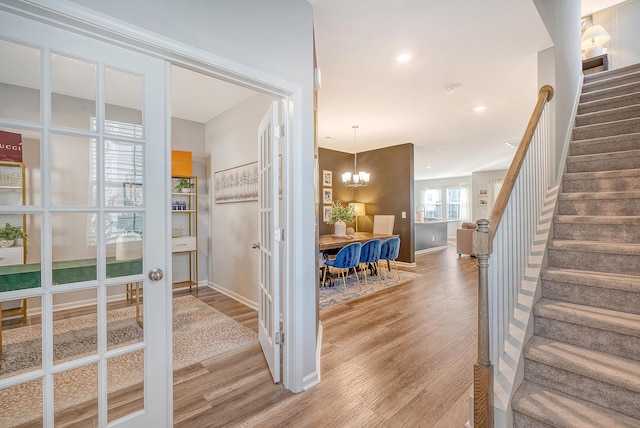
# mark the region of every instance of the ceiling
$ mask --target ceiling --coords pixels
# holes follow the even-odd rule
[[[309,0],[313,7],[317,62],[321,73],[318,112],[318,134],[320,147],[352,153],[406,143],[413,143],[415,147],[414,175],[416,179],[425,179],[467,176],[473,172],[508,168],[515,150],[504,143],[520,141],[535,102],[537,91],[537,53],[553,45],[531,0],[460,0],[444,2],[417,0]],[[172,109],[174,116],[199,122],[206,122],[252,95],[252,91],[174,67]],[[583,10],[590,13],[621,0],[583,0]],[[404,63],[395,62],[395,56],[403,52],[410,52],[413,59]],[[460,85],[453,94],[444,94],[444,88],[454,84]],[[478,113],[472,109],[481,105],[487,108]],[[352,125],[359,125],[355,139]],[[490,24],[500,19],[500,26]]]

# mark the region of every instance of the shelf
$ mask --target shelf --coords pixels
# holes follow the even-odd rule
[[[173,288],[195,287],[197,294],[198,288],[198,185],[198,180],[196,176],[188,177],[172,177],[172,205],[171,214],[179,214],[172,217],[172,228],[180,233],[175,233],[179,237],[173,237],[174,231],[172,229],[172,250],[174,267],[173,268],[175,283],[173,283]],[[175,187],[178,182],[178,178],[186,179],[195,186],[189,192],[175,191]],[[175,206],[184,209],[173,209]]]
[[[196,210],[171,210],[172,213],[195,213],[198,211]]]

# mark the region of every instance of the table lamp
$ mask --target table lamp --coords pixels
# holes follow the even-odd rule
[[[585,59],[589,59],[601,55],[603,52],[603,45],[609,41],[611,37],[605,29],[600,25],[593,25],[585,30],[581,39],[581,48],[585,53]]]
[[[359,216],[363,216],[366,215],[365,208],[365,204],[363,203],[354,202],[349,204],[350,207],[354,208],[356,218],[355,222],[356,228],[356,233],[358,230],[358,225],[357,220]]]

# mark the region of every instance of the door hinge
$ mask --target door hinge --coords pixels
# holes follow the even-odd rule
[[[276,125],[274,129],[274,138],[278,139],[279,138],[284,138],[285,134],[285,130],[283,125]]]
[[[276,228],[275,231],[275,242],[284,241],[284,228]]]
[[[276,345],[280,345],[284,344],[284,333],[280,332],[276,332],[275,335],[275,343]]]

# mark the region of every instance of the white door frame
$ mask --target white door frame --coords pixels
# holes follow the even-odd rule
[[[303,391],[317,384],[320,378],[317,333],[317,305],[315,255],[317,233],[314,227],[317,219],[313,218],[315,199],[306,184],[313,187],[313,180],[302,180],[308,178],[304,169],[308,163],[303,157],[305,144],[313,147],[312,141],[303,141],[303,87],[299,85],[174,40],[125,23],[74,3],[58,0],[10,0],[0,4],[0,9],[26,16],[56,26],[137,50],[164,59],[182,67],[282,99],[285,107],[282,119],[287,131],[283,140],[283,199],[286,208],[282,225],[288,238],[284,239],[282,280],[283,286],[283,330],[286,340],[284,345],[282,381],[285,387],[295,392]],[[172,417],[172,371],[169,367],[168,380],[169,402],[166,410]],[[170,132],[167,132],[165,160],[170,165]],[[169,240],[171,227],[168,223],[165,232]],[[308,360],[312,355],[316,358],[311,365]],[[166,345],[171,349],[170,334]],[[313,288],[301,290],[302,285]],[[171,179],[167,170],[167,183]],[[312,323],[309,318],[311,313],[314,317]]]

